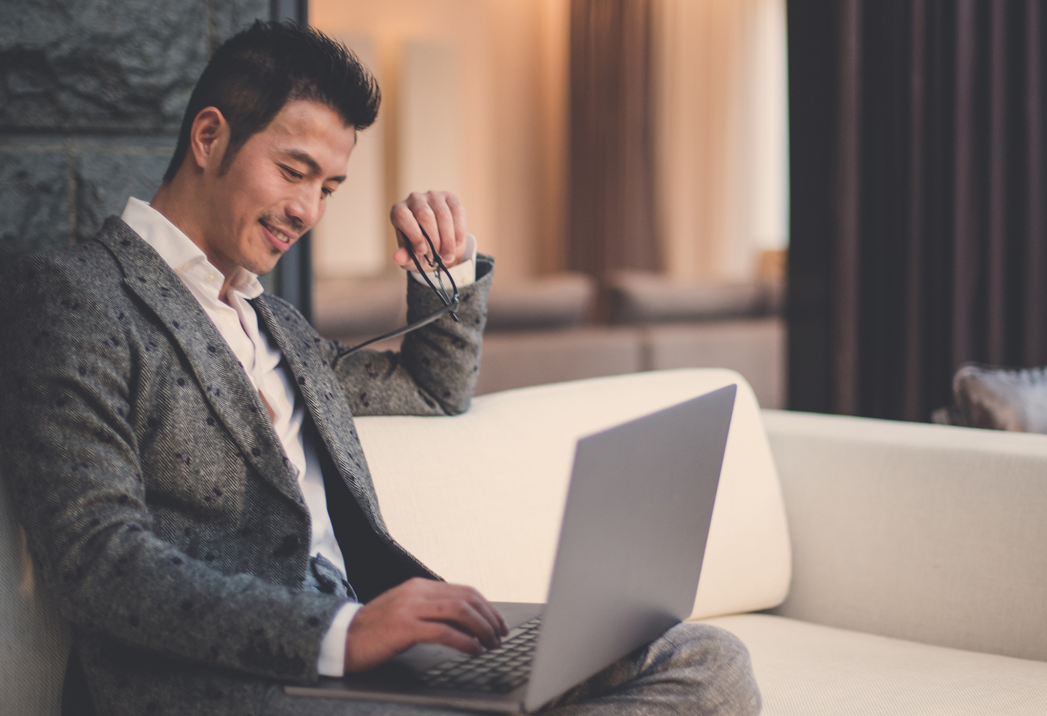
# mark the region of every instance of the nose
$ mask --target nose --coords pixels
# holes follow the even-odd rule
[[[296,194],[288,204],[286,208],[286,215],[293,228],[301,233],[315,225],[323,214],[322,192],[320,187],[303,186]]]

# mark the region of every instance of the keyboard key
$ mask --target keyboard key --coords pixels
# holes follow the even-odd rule
[[[463,656],[440,663],[420,675],[422,680],[428,687],[493,692],[503,692],[510,691],[525,683],[530,672],[530,665],[540,626],[540,616],[518,627],[505,641],[500,648],[488,651],[475,657]]]

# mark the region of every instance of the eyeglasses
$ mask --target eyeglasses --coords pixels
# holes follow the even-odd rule
[[[460,303],[460,298],[456,284],[437,253],[433,243],[423,228],[422,234],[430,248],[430,254],[423,257],[431,270],[435,269],[436,278],[439,286],[435,285],[424,269],[410,242],[402,232],[397,229],[397,233],[423,279],[445,305],[432,313],[401,328],[371,339],[363,343],[344,349],[340,353],[340,357],[344,357],[377,342],[401,336],[431,323],[448,313],[455,322],[459,321],[456,312]],[[450,285],[450,292],[445,285],[444,276]]]

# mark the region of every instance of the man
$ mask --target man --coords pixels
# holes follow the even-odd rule
[[[387,413],[442,415],[466,410],[475,384],[492,260],[475,252],[460,203],[448,193],[414,194],[392,208],[391,220],[404,239],[393,260],[407,269],[415,265],[411,255],[452,265],[462,287],[457,322],[446,316],[405,337],[401,353],[352,352],[321,338],[289,304],[264,294],[257,280],[322,216],[326,199],[341,183],[358,131],[373,123],[380,99],[373,79],[343,47],[320,34],[289,25],[257,23],[218,48],[190,99],[172,164],[150,205],[134,199],[88,243],[18,261],[4,283],[3,472],[13,483],[19,514],[44,582],[76,630],[64,706],[67,712],[88,703],[102,714],[197,713],[370,713],[369,704],[288,698],[280,685],[371,668],[418,642],[441,643],[472,654],[498,645],[508,629],[498,612],[472,588],[444,583],[395,542],[384,527],[352,416]],[[564,712],[609,707],[679,710],[681,702],[716,713],[753,713],[759,703],[744,647],[721,631],[679,627],[641,653],[610,668],[560,700]],[[440,299],[415,275],[407,280],[409,321],[441,309]]]

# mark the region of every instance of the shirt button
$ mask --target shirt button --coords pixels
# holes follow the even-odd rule
[[[207,277],[207,281],[211,283],[215,282],[217,277],[215,272],[212,271],[208,273]]]

